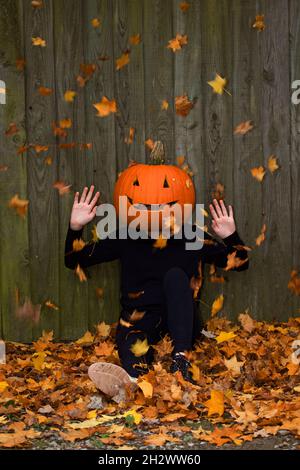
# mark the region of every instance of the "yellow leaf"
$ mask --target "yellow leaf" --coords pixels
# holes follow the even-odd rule
[[[147,398],[151,398],[153,394],[153,387],[151,383],[145,380],[142,380],[144,381],[138,383],[138,385],[141,389],[142,390],[145,397]]]
[[[122,68],[130,62],[129,53],[130,52],[125,52],[127,53],[122,54],[122,56],[117,59],[116,60],[116,70],[120,70]]]
[[[278,171],[279,165],[277,163],[277,157],[275,155],[271,155],[268,160],[268,168],[271,173],[274,173],[277,169]]]
[[[225,90],[228,93],[225,88],[227,81],[226,79],[217,74],[216,73],[215,79],[211,81],[207,82],[213,89],[214,92],[218,94],[222,95]]]
[[[91,25],[95,28],[99,27],[101,23],[99,19],[97,18],[93,18],[91,21]]]
[[[8,383],[5,381],[1,381],[0,384],[0,393],[1,393],[6,390],[7,386],[8,388]]]
[[[93,343],[94,339],[94,336],[88,331],[83,335],[84,336],[80,338],[75,342],[78,344],[83,345]]]
[[[43,351],[35,353],[32,357],[32,362],[35,369],[39,371],[43,370],[45,366],[44,362],[47,355],[48,354],[44,351]]]
[[[262,182],[263,179],[266,171],[265,170],[263,166],[259,166],[261,167],[255,167],[251,169],[251,172],[252,176],[260,182]]]
[[[145,355],[149,349],[149,347],[150,347],[148,343],[147,338],[146,338],[143,340],[138,339],[130,348],[133,354],[137,357],[139,357]]]
[[[64,100],[67,102],[72,102],[74,101],[74,97],[75,97],[77,93],[71,90],[67,90],[64,94]]]
[[[167,244],[168,239],[167,238],[163,238],[163,237],[161,234],[157,240],[153,243],[153,247],[161,249],[165,248]]]
[[[216,299],[215,300],[212,305],[211,312],[212,317],[214,317],[223,307],[224,300],[224,296],[222,295],[221,295]]]
[[[97,417],[97,410],[92,410],[88,412],[87,415],[87,419],[93,419]]]
[[[237,359],[236,355],[233,356],[228,360],[225,359],[224,362],[225,366],[232,372],[234,376],[237,375],[239,375],[241,372],[241,368],[244,363],[245,362],[238,362]]]
[[[120,416],[123,416],[118,414],[113,416],[107,415],[103,415],[99,418],[95,418],[89,419],[79,423],[71,423],[66,426],[69,427],[73,429],[84,429],[94,427],[116,419],[122,417]]]
[[[45,47],[46,45],[46,41],[39,37],[32,37],[32,44],[35,46]]]
[[[264,14],[260,15],[256,15],[254,24],[251,26],[256,29],[260,32],[264,30],[265,28],[264,18]]]
[[[98,113],[97,116],[104,117],[108,116],[111,113],[116,113],[117,109],[116,101],[114,100],[108,100],[108,98],[104,96],[103,95],[101,102],[93,104],[93,106],[97,109]]]
[[[123,414],[123,417],[125,417],[129,416],[133,418],[135,424],[139,424],[141,422],[142,418],[142,414],[139,413],[134,410],[129,410]]]
[[[216,339],[217,343],[220,343],[231,340],[232,339],[236,336],[233,332],[226,332],[222,331],[215,339]]]
[[[214,415],[215,414],[219,414],[217,415],[222,416],[224,412],[224,395],[222,391],[218,390],[211,390],[211,398],[204,404],[207,406],[208,410],[208,416]]]

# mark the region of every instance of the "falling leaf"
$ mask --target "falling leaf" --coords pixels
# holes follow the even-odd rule
[[[180,9],[184,12],[188,11],[188,10],[190,7],[190,3],[189,3],[186,1],[182,2],[179,5]]]
[[[135,132],[135,128],[131,127],[130,126],[129,132],[129,136],[127,137],[125,137],[125,143],[130,144],[132,144],[134,139]]]
[[[262,241],[265,241],[266,225],[267,224],[263,224],[260,235],[256,238],[256,245],[259,246],[264,242]]]
[[[236,127],[234,130],[234,134],[237,134],[244,135],[249,132],[249,131],[253,129],[254,125],[253,127],[252,121],[248,120],[249,121],[242,122],[238,125]]]
[[[59,126],[62,128],[71,128],[72,124],[72,120],[69,118],[64,119],[59,121]]]
[[[252,27],[256,29],[260,32],[264,30],[265,28],[264,17],[263,13],[262,15],[256,15],[255,20],[255,21],[252,26]]]
[[[84,282],[87,281],[87,278],[84,272],[80,266],[79,264],[78,264],[75,270],[75,272],[78,277],[80,281],[80,282]]]
[[[40,37],[32,37],[32,45],[36,46],[45,47],[46,47],[46,41]]]
[[[53,184],[53,187],[57,189],[60,195],[64,195],[70,192],[71,185],[68,185],[62,181],[58,181]]]
[[[151,398],[153,394],[153,387],[151,383],[145,380],[140,381],[142,382],[138,382],[138,385],[141,389],[143,393],[146,398]]]
[[[212,198],[218,200],[225,199],[224,194],[225,189],[224,185],[220,183],[216,183],[214,190],[212,192]]]
[[[34,145],[33,147],[36,152],[36,153],[40,154],[38,153],[44,152],[49,150],[49,147],[48,146],[40,145]]]
[[[235,250],[234,252],[227,255],[227,264],[225,268],[224,267],[224,271],[228,271],[239,267],[248,262],[248,258],[242,259],[237,256],[237,252]]]
[[[288,289],[293,293],[296,295],[300,295],[300,276],[299,278],[298,273],[296,270],[292,270],[291,274],[290,275],[290,279],[288,283]]]
[[[80,251],[84,248],[86,244],[85,241],[80,238],[81,239],[75,239],[72,244],[73,251],[76,252]]]
[[[45,305],[50,308],[55,310],[59,310],[59,307],[52,302],[51,300],[47,300],[46,302],[45,300]]]
[[[260,182],[262,182],[262,181],[264,177],[266,172],[263,166],[259,166],[261,167],[255,167],[251,169],[251,172],[252,176]]]
[[[214,93],[216,93],[222,95],[224,91],[230,95],[230,94],[225,88],[225,84],[226,86],[227,82],[226,78],[221,77],[220,75],[216,74],[215,79],[211,81],[207,82],[213,89]]]
[[[130,299],[134,299],[138,298],[144,294],[144,291],[140,291],[138,292],[134,292],[128,293],[128,298]]]
[[[212,305],[211,312],[211,316],[213,317],[223,308],[224,298],[223,294],[216,299],[214,301]]]
[[[238,319],[242,326],[244,330],[248,332],[248,333],[252,333],[252,332],[256,327],[256,323],[247,312],[245,313],[243,313],[239,314]]]
[[[275,155],[271,155],[268,160],[268,168],[269,170],[272,174],[279,169],[279,167],[277,163],[277,157]]]
[[[107,116],[112,113],[116,113],[117,109],[116,102],[115,100],[109,100],[104,96],[103,95],[101,102],[92,105],[97,109],[98,113],[96,116],[104,117]]]
[[[218,344],[219,344],[223,342],[232,340],[232,339],[237,336],[231,331],[232,332],[225,332],[223,331],[215,338]]]
[[[169,104],[167,100],[163,100],[161,105],[161,109],[163,110],[167,110],[169,106]]]
[[[52,94],[53,93],[53,89],[45,87],[42,87],[42,86],[38,88],[38,91],[41,96],[48,96]]]
[[[136,309],[134,309],[134,310],[129,316],[129,320],[132,322],[136,322],[142,319],[144,316],[146,312],[147,311],[140,311]]]
[[[162,233],[155,241],[153,244],[154,249],[155,248],[162,249],[166,247],[168,239],[163,237]]]
[[[121,318],[120,319],[119,321],[120,325],[121,325],[127,328],[129,328],[133,326],[133,324],[128,322]]]
[[[129,53],[130,52],[125,52],[127,53],[123,53],[117,60],[116,58],[116,70],[120,70],[121,69],[130,62]]]
[[[134,356],[139,357],[140,357],[144,355],[148,352],[150,346],[149,346],[147,338],[143,339],[145,340],[136,339],[138,340],[133,344],[131,345],[130,349],[134,355]]]
[[[32,0],[31,3],[32,7],[36,8],[40,8],[43,7],[43,1],[41,0]]]
[[[145,144],[151,151],[154,147],[154,142],[153,140],[149,138],[149,140],[148,138],[145,142]]]
[[[139,34],[134,35],[129,37],[129,41],[131,45],[136,45],[140,44],[141,40],[141,35]]]
[[[191,110],[194,106],[194,102],[190,101],[187,95],[182,95],[184,96],[179,96],[175,97],[175,104],[176,114],[185,117],[189,114]]]
[[[27,212],[29,203],[29,200],[21,199],[20,199],[18,194],[17,194],[11,198],[7,206],[16,210],[17,214],[24,218]]]
[[[64,100],[67,102],[73,102],[75,97],[77,94],[76,92],[71,90],[67,90],[64,94]]]
[[[185,45],[189,42],[188,41],[187,35],[185,35],[177,34],[176,37],[168,41],[168,46],[166,47],[172,49],[173,52],[175,52],[183,48],[181,47]]]
[[[96,287],[95,289],[97,298],[99,299],[103,299],[104,293],[104,289],[101,287]]]
[[[91,20],[91,24],[94,28],[98,28],[101,24],[100,20],[98,18],[94,18]]]
[[[17,70],[22,71],[24,70],[26,62],[23,58],[18,58],[20,59],[16,59],[16,66]]]
[[[12,122],[11,122],[8,127],[9,128],[5,131],[5,135],[8,136],[10,136],[15,134],[20,131],[19,130],[17,127],[16,123]]]
[[[224,413],[224,395],[222,391],[218,390],[211,390],[211,395],[210,400],[206,401],[205,405],[208,409],[208,416],[215,415],[213,414],[217,414],[221,417]]]

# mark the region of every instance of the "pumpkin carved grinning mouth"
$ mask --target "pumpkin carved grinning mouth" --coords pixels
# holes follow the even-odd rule
[[[162,207],[168,206],[166,205],[172,206],[179,202],[178,201],[178,200],[173,201],[160,204],[153,204],[137,203],[133,203],[133,199],[131,198],[127,195],[127,198],[130,204],[131,205],[132,205],[137,209],[144,209],[145,206],[147,209],[148,210],[152,209],[153,210],[160,210],[164,208]]]

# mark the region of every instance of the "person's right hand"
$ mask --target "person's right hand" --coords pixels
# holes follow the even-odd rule
[[[76,192],[74,199],[74,203],[72,209],[70,221],[70,226],[72,230],[80,230],[95,217],[97,208],[96,203],[100,194],[99,190],[92,199],[94,188],[93,184],[88,191],[88,187],[85,187],[79,201],[79,192]]]

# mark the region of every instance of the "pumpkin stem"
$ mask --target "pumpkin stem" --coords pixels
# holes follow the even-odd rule
[[[150,162],[153,164],[158,164],[156,165],[163,164],[165,161],[165,153],[163,143],[160,141],[156,141],[154,144],[153,148],[150,155]]]

